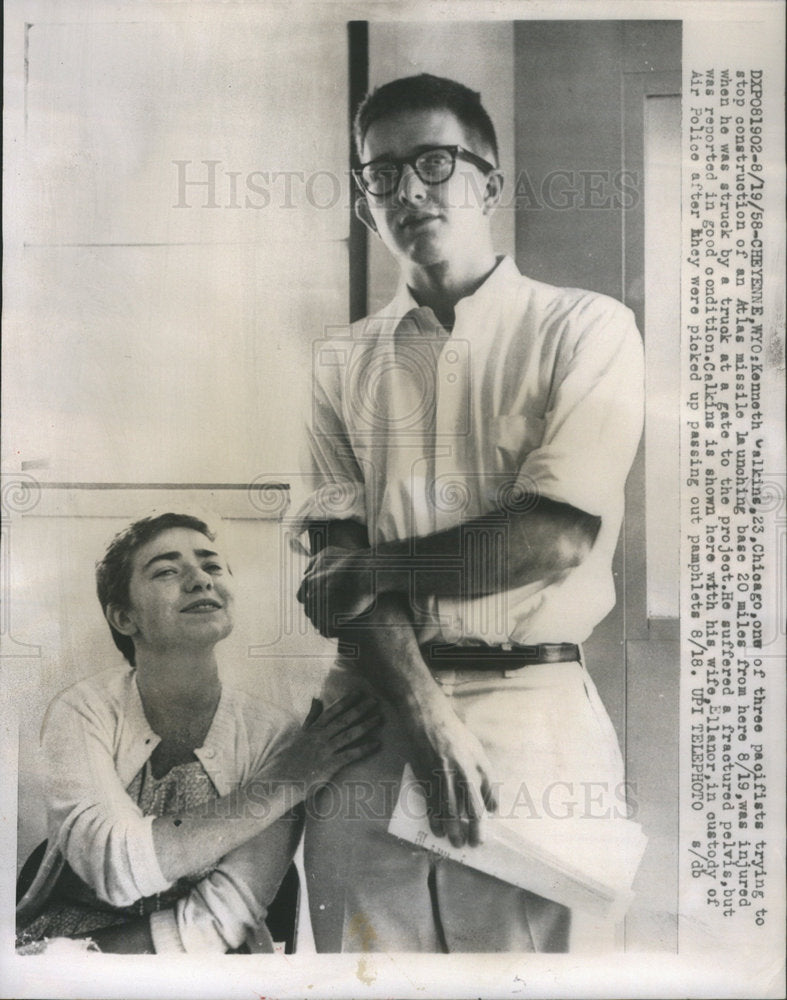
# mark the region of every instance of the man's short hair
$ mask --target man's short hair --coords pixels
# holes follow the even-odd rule
[[[444,110],[452,113],[464,128],[469,137],[483,146],[484,150],[492,153],[495,164],[499,161],[496,134],[492,121],[481,103],[481,94],[453,80],[424,73],[419,75],[398,79],[382,85],[367,95],[359,106],[355,116],[353,129],[358,156],[362,159],[362,149],[367,132],[373,123],[388,116],[405,111]]]
[[[215,540],[215,534],[202,519],[191,514],[167,512],[159,515],[151,515],[135,521],[118,533],[111,541],[103,557],[96,565],[96,582],[98,598],[105,616],[111,604],[127,610],[130,602],[130,584],[133,568],[134,555],[141,547],[165,531],[174,528],[185,528],[197,531],[204,535],[211,541]],[[135,666],[135,650],[132,638],[121,634],[109,623],[110,630],[115,644],[131,666]]]

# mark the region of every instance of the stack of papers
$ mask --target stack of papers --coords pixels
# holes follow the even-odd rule
[[[647,842],[639,824],[624,818],[581,818],[550,819],[542,817],[512,821],[492,816],[485,820],[484,844],[454,848],[446,837],[436,837],[431,831],[427,816],[425,793],[406,764],[398,801],[388,827],[390,834],[444,857],[476,869],[600,920],[620,920],[633,897],[631,887]]]

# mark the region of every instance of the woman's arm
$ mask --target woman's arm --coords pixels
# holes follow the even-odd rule
[[[382,720],[375,699],[351,693],[324,710],[319,702],[315,702],[299,734],[262,766],[253,779],[229,794],[206,805],[211,814],[158,817],[153,822],[152,831],[154,850],[163,875],[170,883],[182,876],[212,865],[221,857],[263,831],[331,780],[341,768],[374,752],[378,747],[375,734]]]
[[[299,808],[221,859],[216,868],[196,884],[188,895],[176,903],[171,911],[151,914],[151,931],[156,952],[177,951],[192,953],[214,953],[237,949],[253,935],[257,935],[261,950],[270,950],[270,938],[264,924],[265,917],[293,858],[302,830],[304,811]]]
[[[158,818],[144,815],[128,795],[118,775],[113,754],[115,723],[104,701],[89,694],[79,700],[59,699],[53,706],[46,724],[44,743],[50,765],[50,831],[71,867],[104,901],[123,907],[167,889],[177,878],[214,866],[220,859],[273,824],[320,785],[330,780],[341,767],[372,752],[379,719],[372,700],[349,697],[319,713],[312,712],[294,742],[266,762],[248,786],[212,803],[210,815]]]
[[[164,953],[222,953],[239,948],[252,933],[258,933],[295,853],[303,826],[303,810],[299,808],[221,859],[215,869],[198,882],[186,895],[172,906],[118,925],[98,930],[88,935],[103,952],[135,954]]]
[[[155,953],[149,918],[145,917],[139,917],[122,924],[100,929],[87,936],[99,947],[100,951],[121,954],[151,954]]]

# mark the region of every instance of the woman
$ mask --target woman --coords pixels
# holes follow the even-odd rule
[[[134,522],[114,539],[96,570],[98,596],[115,642],[128,662],[85,679],[62,693],[49,706],[42,736],[50,770],[48,797],[48,848],[36,877],[17,907],[20,951],[36,950],[32,943],[55,937],[89,939],[101,951],[129,952],[273,950],[263,917],[290,863],[300,835],[302,809],[295,808],[347,764],[373,752],[379,717],[374,701],[356,694],[325,709],[317,701],[300,729],[275,708],[220,683],[214,646],[232,631],[232,575],[206,523],[188,514],[167,513]]]

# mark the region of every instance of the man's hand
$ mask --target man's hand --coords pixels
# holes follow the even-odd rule
[[[426,793],[428,814],[432,832],[437,836],[447,835],[453,846],[460,847],[467,843],[475,847],[483,841],[483,822],[486,815],[496,810],[497,804],[491,780],[491,767],[481,744],[453,712],[440,691],[426,706],[422,704],[416,712],[402,712],[412,748],[411,764]]]
[[[351,550],[331,545],[324,548],[310,560],[297,594],[298,601],[303,605],[308,618],[324,637],[331,638],[336,636],[341,625],[358,617],[375,603],[374,584],[374,572],[369,563],[369,549]]]
[[[411,764],[426,793],[430,824],[436,836],[448,836],[454,846],[477,845],[481,842],[484,816],[498,808],[492,786],[490,764],[478,740],[456,716],[423,660],[413,629],[409,609],[401,594],[385,593],[385,585],[395,578],[395,571],[373,572],[370,549],[359,546],[351,549],[329,544],[312,559],[297,595],[313,624],[326,636],[340,635],[360,648],[359,666],[378,689],[398,707],[409,739]],[[348,621],[359,618],[369,607],[374,608],[370,621],[341,626],[334,615],[346,615]]]
[[[408,759],[425,790],[431,827],[436,836],[447,835],[455,846],[481,843],[484,816],[497,808],[491,777],[492,770],[481,744],[456,715],[424,660],[405,604],[396,593],[379,593],[369,622],[341,629],[341,637],[358,648],[357,666],[380,692],[397,708],[408,741]]]

